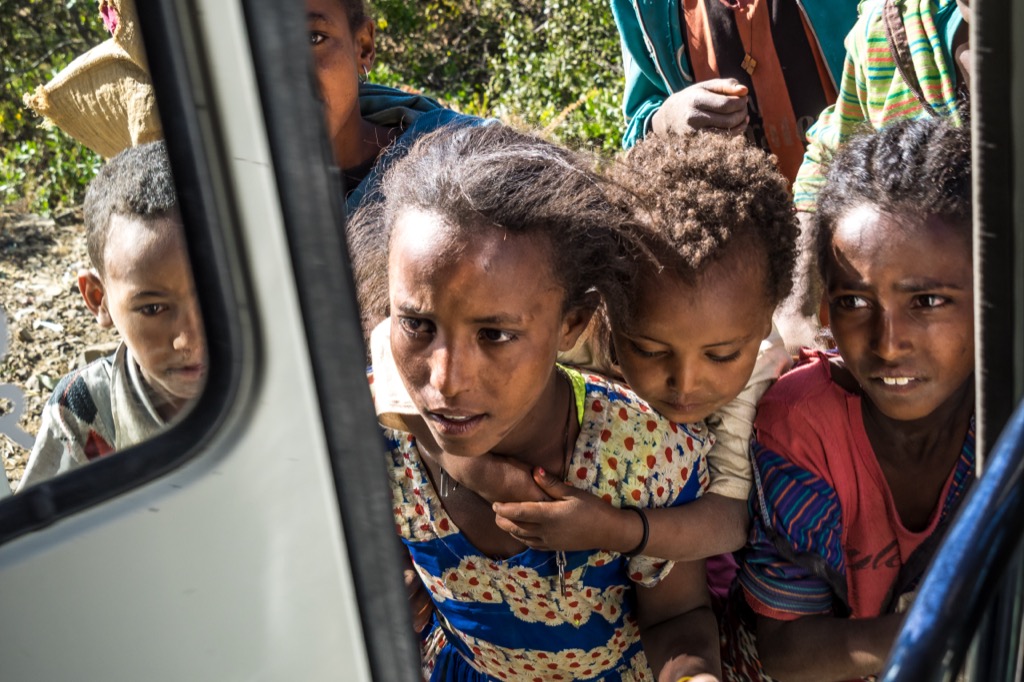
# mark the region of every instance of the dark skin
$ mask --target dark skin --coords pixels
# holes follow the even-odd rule
[[[973,375],[947,402],[929,416],[911,423],[903,422],[896,423],[882,414],[868,400],[862,403],[865,427],[887,482],[902,523],[909,530],[917,532],[927,528],[951,471],[961,455],[964,435],[968,430],[975,405],[974,379]]]
[[[490,479],[488,475],[494,471],[493,467],[474,467],[464,458],[455,457],[440,450],[431,440],[417,442],[422,459],[429,471],[435,490],[440,490],[440,465],[447,470],[456,469],[460,471],[460,484],[442,498],[442,504],[454,523],[483,554],[496,558],[506,558],[522,552],[527,548],[525,544],[496,525],[491,503],[473,490],[486,490],[500,483]],[[555,472],[564,473],[566,453],[562,446],[563,439],[557,436],[549,439],[537,448],[526,453],[519,453],[512,459],[525,467],[534,466]],[[552,376],[553,408],[551,414],[562,414],[563,426],[553,432],[564,431],[567,425],[569,448],[574,444],[580,430],[574,407],[571,389],[567,381],[556,373]]]
[[[885,214],[865,202],[837,220],[827,264],[830,320],[842,358],[832,363],[832,377],[843,389],[860,396],[865,430],[903,525],[910,531],[926,530],[940,504],[942,492],[959,457],[974,409],[973,287],[969,229],[935,216]],[[903,619],[900,613],[873,617],[839,618],[828,615],[800,617],[790,622],[758,617],[758,649],[766,672],[783,681],[842,681],[877,673],[883,665]]]

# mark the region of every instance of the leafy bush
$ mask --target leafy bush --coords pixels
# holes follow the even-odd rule
[[[498,117],[509,122],[542,129],[567,144],[611,151],[618,148],[622,129],[619,107],[622,79],[617,36],[607,0],[377,0],[372,3],[378,27],[379,61],[372,77],[382,83],[415,87],[466,113]],[[42,120],[24,106],[21,96],[48,81],[73,59],[108,37],[98,16],[96,0],[0,0],[0,51],[4,55],[0,93],[0,205],[16,204],[23,210],[46,213],[81,202],[86,187],[102,160],[59,130],[42,127]]]
[[[21,208],[46,214],[61,206],[81,203],[86,185],[97,170],[101,159],[59,130],[41,127],[41,119],[23,105],[22,95],[47,82],[74,58],[107,38],[98,14],[96,0],[0,0],[0,51],[3,55],[0,95],[0,205],[18,204]]]
[[[586,146],[610,152],[619,148],[622,129],[620,101],[623,84],[618,37],[607,0],[427,0],[411,3],[406,0],[377,0],[372,4],[378,27],[378,67],[372,77],[382,82],[415,87],[466,113],[498,117],[507,121],[546,130],[551,136],[573,146]]]

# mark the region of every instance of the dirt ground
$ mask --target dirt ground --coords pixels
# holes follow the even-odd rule
[[[7,343],[0,339],[0,356],[6,346],[7,355],[0,358],[0,390],[6,385],[18,386],[24,396],[24,407],[17,426],[34,437],[38,430],[41,410],[59,378],[96,352],[96,346],[106,347],[116,343],[116,333],[99,327],[84,305],[77,287],[77,272],[89,266],[80,209],[57,215],[55,219],[10,212],[0,212],[0,309],[6,319]],[[13,490],[20,478],[30,451],[7,436],[0,434],[0,457]],[[0,432],[8,432],[10,425],[5,423],[15,406],[11,400],[0,397]]]

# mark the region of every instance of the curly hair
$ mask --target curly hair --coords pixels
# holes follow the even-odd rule
[[[836,224],[848,212],[861,206],[870,205],[891,216],[940,217],[952,225],[960,227],[965,238],[970,241],[972,222],[972,183],[970,134],[966,128],[953,126],[943,118],[931,117],[923,119],[902,121],[878,131],[853,137],[839,148],[830,162],[824,186],[819,195],[815,217],[817,228],[819,266],[825,279],[830,260],[827,256]]]
[[[593,160],[540,138],[497,123],[487,125],[446,127],[419,138],[407,155],[389,169],[380,185],[381,204],[363,206],[349,225],[348,236],[362,306],[365,326],[369,326],[386,314],[386,259],[391,232],[398,216],[409,209],[431,212],[460,229],[496,229],[512,234],[540,235],[550,243],[551,271],[565,290],[564,310],[589,305],[591,290],[597,290],[610,310],[619,311],[625,306],[626,288],[636,273],[637,247],[631,236],[629,213],[610,201],[609,182],[595,172]]]
[[[83,209],[88,253],[93,266],[100,274],[104,273],[104,253],[110,229],[111,219],[114,215],[133,216],[148,219],[177,216],[177,196],[164,141],[156,141],[126,149],[111,159],[103,166],[87,188]]]
[[[695,282],[708,267],[734,250],[743,249],[750,259],[763,258],[767,302],[773,307],[783,300],[792,288],[792,276],[797,254],[798,226],[787,182],[777,169],[774,158],[740,138],[704,133],[681,135],[651,136],[640,142],[614,164],[609,173],[627,192],[625,200],[633,205],[642,228],[639,238],[655,255],[664,267],[687,282]]]

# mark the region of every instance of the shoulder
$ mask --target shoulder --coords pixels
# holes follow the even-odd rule
[[[819,351],[803,351],[799,361],[795,367],[781,376],[765,393],[758,406],[758,424],[763,425],[771,419],[809,412],[816,414],[837,408],[843,401],[844,391],[833,381],[831,367],[832,354]]]
[[[708,484],[706,455],[714,441],[705,423],[675,424],[661,416],[627,387],[595,374],[585,374],[586,388],[581,434],[570,482],[578,487],[587,489],[617,506],[634,505],[649,507],[670,506],[692,500],[699,496]]]
[[[841,451],[854,447],[850,411],[857,403],[853,395],[837,384],[832,377],[830,354],[815,352],[804,356],[804,361],[784,376],[766,392],[758,406],[754,426],[755,439],[764,451],[777,453],[781,457],[811,471],[819,472],[826,465],[825,458],[832,459]]]
[[[104,407],[109,408],[111,379],[114,363],[114,354],[94,361],[63,376],[58,382],[47,403],[48,408],[54,408],[69,412],[84,422],[94,422],[99,411]]]

